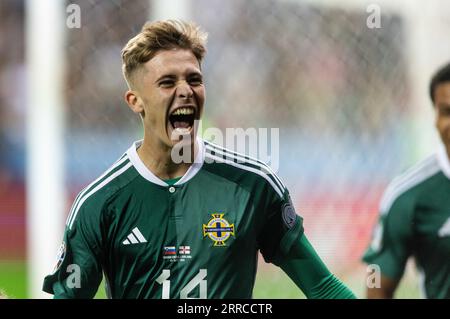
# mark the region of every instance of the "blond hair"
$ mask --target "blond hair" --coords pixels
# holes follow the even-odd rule
[[[196,24],[175,20],[167,20],[165,21],[147,22],[142,28],[141,32],[127,42],[122,51],[122,69],[125,79],[130,87],[133,81],[133,76],[140,67],[155,56],[158,51],[163,50],[170,50],[176,48],[186,49],[191,50],[194,55],[197,59],[200,65],[203,58],[206,52],[206,47],[207,33],[203,31]]]

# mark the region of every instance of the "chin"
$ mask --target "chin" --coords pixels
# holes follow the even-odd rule
[[[195,137],[192,131],[186,135],[182,135],[186,138],[182,138],[178,141],[171,141],[171,156],[174,163],[179,164],[183,163],[190,164],[194,163],[195,157],[194,153],[195,143]]]
[[[196,140],[197,130],[192,127],[175,129],[171,127],[168,128],[169,135],[168,137],[171,145],[173,146],[180,143],[185,144],[191,144]]]

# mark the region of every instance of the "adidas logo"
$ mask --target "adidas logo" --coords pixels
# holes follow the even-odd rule
[[[123,245],[136,244],[142,243],[146,243],[147,241],[137,227],[135,227],[132,231],[127,237],[127,239],[122,242]]]

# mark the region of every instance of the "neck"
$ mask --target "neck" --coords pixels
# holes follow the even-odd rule
[[[155,175],[159,178],[163,180],[171,179],[183,176],[192,164],[196,154],[197,154],[197,148],[196,141],[194,138],[193,143],[194,147],[190,147],[191,152],[190,157],[192,161],[183,162],[176,164],[172,158],[172,147],[166,145],[161,142],[144,136],[144,139],[142,144],[137,151],[139,157],[147,168]]]

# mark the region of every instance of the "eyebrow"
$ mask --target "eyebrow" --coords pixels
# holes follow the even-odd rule
[[[177,77],[176,75],[172,74],[165,74],[158,78],[155,82],[156,83],[164,79],[176,79]],[[198,76],[202,78],[203,78],[203,74],[197,71],[192,71],[187,75],[188,79],[189,77]]]

